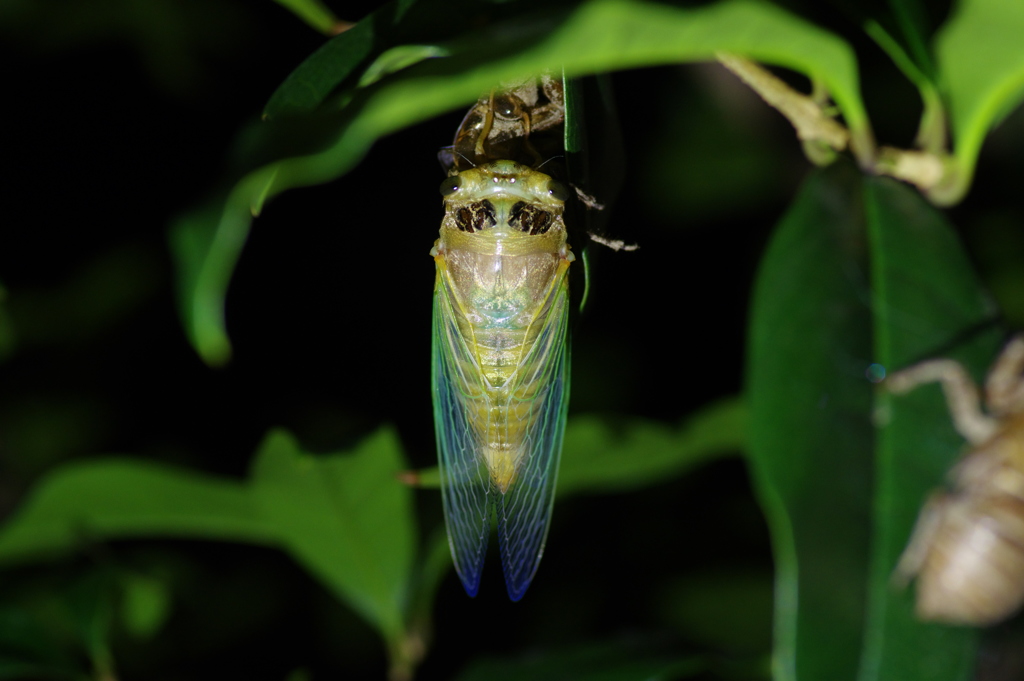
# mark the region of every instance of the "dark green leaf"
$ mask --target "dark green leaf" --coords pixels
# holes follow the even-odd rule
[[[171,595],[165,582],[151,577],[135,574],[121,576],[122,597],[121,608],[121,618],[127,631],[138,638],[149,638],[157,633],[170,613],[171,605]]]
[[[862,179],[850,168],[836,167],[812,177],[775,236],[758,278],[752,323],[750,393],[752,465],[773,534],[778,572],[776,598],[776,662],[778,679],[853,679],[856,656],[862,645],[858,681],[965,681],[975,665],[973,631],[920,623],[913,616],[913,592],[894,588],[890,577],[928,491],[939,484],[961,447],[937,388],[923,389],[899,400],[880,391],[875,407],[886,421],[872,443],[871,388],[868,380],[930,356],[954,356],[980,372],[991,360],[999,339],[994,307],[982,291],[958,240],[942,216],[909,187],[889,179]],[[866,249],[870,251],[870,295],[865,277]],[[870,547],[866,540],[872,514],[873,532]]]
[[[416,545],[411,490],[397,480],[396,475],[405,468],[396,436],[387,429],[362,442],[352,454],[319,457],[302,452],[289,434],[280,431],[269,434],[260,449],[253,467],[253,493],[268,523],[274,527],[294,557],[365,618],[375,625],[392,645],[401,638]]]
[[[450,54],[447,48],[435,45],[401,45],[393,48],[379,56],[363,73],[358,83],[358,87],[366,87],[375,83],[388,75],[430,58],[446,57]]]
[[[287,8],[313,28],[325,34],[336,33],[340,22],[327,6],[318,0],[274,0],[279,4]]]
[[[741,452],[747,445],[747,410],[738,398],[710,405],[686,419],[680,426],[671,427],[651,421],[630,420],[616,427],[603,418],[587,416],[570,419],[566,431],[557,493],[562,497],[576,493],[626,491],[666,481],[702,463],[722,456]]]
[[[265,200],[289,188],[326,182],[350,171],[377,138],[471,102],[498,83],[562,66],[568,76],[676,62],[711,60],[720,51],[730,51],[804,72],[830,89],[853,135],[855,150],[869,149],[871,134],[859,93],[854,53],[843,40],[773,6],[747,0],[730,0],[694,10],[626,0],[593,0],[568,13],[559,9],[484,26],[446,45],[453,57],[423,61],[353,93],[337,123],[337,135],[323,135],[324,145],[315,153],[278,159],[243,177],[220,203],[224,210],[209,208],[179,221],[173,236],[181,276],[179,297],[186,328],[195,347],[208,363],[223,363],[231,350],[223,324],[224,293],[252,220]],[[376,28],[401,19],[401,12],[390,6],[381,10],[389,18],[364,22],[328,43],[287,79],[268,106],[267,113],[311,110],[342,82],[356,73],[355,65],[370,57]]]
[[[933,67],[920,66],[920,56],[917,62],[905,51],[904,47],[877,22],[868,21],[865,26],[866,32],[889,56],[906,77],[918,88],[922,101],[923,109],[915,142],[918,147],[927,152],[938,155],[947,152],[947,125],[945,109],[933,73]]]
[[[920,0],[888,0],[905,45],[917,68],[921,70],[930,80],[934,81],[935,70],[933,60],[928,48],[928,42],[931,34],[926,11]]]
[[[766,658],[770,655],[773,607],[771,574],[769,570],[760,571],[715,569],[707,572],[688,572],[680,576],[665,589],[658,600],[662,617],[689,640],[705,648],[739,656],[757,655]]]
[[[749,453],[754,481],[771,530],[776,565],[774,674],[776,681],[815,680],[845,681],[855,677],[861,649],[868,563],[873,431],[870,419],[872,388],[865,376],[872,350],[860,173],[843,162],[813,174],[778,227],[764,257],[755,284],[749,342],[748,398],[751,414]]]
[[[917,622],[913,613],[913,589],[897,589],[890,578],[928,492],[942,484],[944,476],[963,448],[963,440],[955,433],[938,386],[930,386],[896,399],[883,390],[878,396],[879,409],[887,421],[878,434],[875,506],[875,530],[866,641],[860,680],[923,679],[938,681],[962,681],[973,677],[975,631]],[[866,217],[872,240],[876,361],[893,371],[930,356],[952,356],[964,362],[978,374],[983,373],[997,349],[1002,332],[992,324],[997,312],[983,290],[955,233],[944,217],[907,186],[888,179],[870,179],[865,184]]]
[[[27,500],[0,532],[0,565],[33,559],[48,553],[70,550],[91,539],[167,536],[219,539],[267,544],[276,540],[260,517],[257,508],[241,483],[215,479],[155,464],[125,460],[109,460],[83,463],[57,470],[41,481]]]

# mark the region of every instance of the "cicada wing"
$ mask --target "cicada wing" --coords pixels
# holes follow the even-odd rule
[[[469,596],[475,596],[478,590],[490,531],[489,502],[490,481],[485,465],[477,454],[477,446],[472,424],[468,422],[465,400],[482,391],[482,379],[455,317],[452,294],[444,274],[440,271],[435,289],[433,319],[433,394],[436,435],[444,512],[454,566]]]
[[[513,601],[518,601],[525,593],[536,571],[542,556],[552,511],[566,418],[569,389],[568,313],[569,309],[567,283],[564,277],[554,284],[554,297],[544,319],[537,321],[542,324],[534,345],[517,373],[514,394],[519,396],[527,410],[527,424],[523,439],[523,458],[518,464],[515,481],[504,494],[498,494],[496,501],[500,550],[508,594]]]

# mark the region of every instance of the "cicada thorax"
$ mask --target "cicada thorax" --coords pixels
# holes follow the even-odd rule
[[[497,160],[511,160],[534,168],[548,160],[563,155],[564,94],[562,80],[549,74],[540,77],[505,83],[481,97],[465,116],[455,136],[449,162],[453,173]]]
[[[1004,420],[993,438],[970,451],[950,473],[952,491],[935,493],[922,512],[909,553],[916,542],[920,547],[918,564],[910,567],[917,577],[917,614],[923,619],[978,626],[990,625],[1005,619],[1024,603],[1024,415],[1018,414]]]
[[[465,171],[444,181],[446,213],[434,251],[438,269],[438,287],[443,286],[452,302],[452,315],[467,349],[460,372],[471,379],[463,395],[463,406],[492,483],[503,494],[515,480],[528,446],[526,434],[542,400],[549,355],[535,351],[539,335],[550,326],[551,314],[564,314],[563,299],[568,264],[573,260],[562,216],[566,195],[563,186],[547,175],[511,161],[498,161]]]

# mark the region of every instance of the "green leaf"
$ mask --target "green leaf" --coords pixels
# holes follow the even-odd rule
[[[92,663],[96,678],[108,678],[112,675],[113,659],[110,647],[110,635],[113,618],[113,593],[114,579],[109,570],[99,569],[88,572],[73,584],[67,595],[67,604],[79,638]]]
[[[747,0],[731,0],[691,10],[628,0],[592,0],[570,11],[558,8],[477,28],[443,46],[453,55],[444,59],[428,59],[388,76],[368,87],[349,92],[344,109],[335,121],[336,135],[324,134],[318,151],[290,157],[268,155],[275,159],[240,179],[222,202],[223,210],[209,208],[180,221],[173,238],[181,279],[179,296],[189,338],[207,363],[223,363],[231,350],[223,324],[223,300],[230,274],[250,228],[252,213],[267,199],[289,188],[326,182],[348,172],[379,137],[469,103],[501,81],[560,67],[570,76],[669,63],[711,60],[722,50],[801,71],[829,89],[851,130],[855,151],[866,153],[872,147],[870,130],[859,92],[856,63],[850,46],[837,37],[771,5]],[[292,111],[310,111],[370,57],[378,29],[388,34],[383,48],[391,47],[394,27],[377,17],[332,40],[293,73],[277,91],[266,109],[270,118]],[[393,22],[420,16],[397,5],[379,10]]]
[[[887,423],[878,433],[876,458],[875,529],[866,641],[860,676],[861,681],[892,679],[951,681],[973,678],[976,631],[918,622],[913,614],[913,590],[895,588],[890,577],[909,538],[922,503],[929,492],[942,485],[947,472],[962,451],[963,439],[955,433],[939,386],[929,386],[897,399],[883,389],[876,398]],[[946,219],[910,188],[893,180],[875,178],[865,181],[866,217],[872,243],[876,362],[894,371],[927,357],[954,356],[981,376],[997,350],[1002,331],[993,324],[998,312],[984,291],[953,229]]]
[[[394,655],[400,655],[408,588],[411,582],[416,543],[411,491],[395,478],[404,466],[396,436],[386,429],[362,442],[352,454],[315,456],[300,451],[292,436],[279,430],[268,435],[255,459],[249,485],[127,459],[100,461],[65,467],[43,479],[24,504],[0,531],[0,566],[20,563],[76,548],[84,541],[140,537],[170,537],[216,539],[282,547],[329,588],[382,632]],[[128,624],[141,632],[159,624],[162,614],[161,597],[152,586],[137,584],[127,592]],[[425,588],[433,590],[440,568],[431,564]]]
[[[594,416],[574,417],[567,425],[558,483],[559,498],[576,493],[595,493],[627,491],[666,481],[696,466],[724,455],[739,453],[746,447],[747,411],[740,399],[734,398],[705,407],[676,427],[671,427],[651,421],[632,419],[620,425],[610,424],[608,419]]]
[[[897,399],[870,385],[886,372],[929,357],[950,356],[963,360],[979,374],[990,361],[1000,338],[994,306],[982,290],[956,235],[944,218],[908,186],[886,178],[865,178],[841,164],[813,175],[775,234],[758,276],[751,329],[749,401],[751,409],[751,466],[771,528],[777,567],[775,653],[776,679],[853,679],[855,672],[859,681],[966,681],[974,671],[975,631],[922,623],[913,616],[913,590],[897,590],[890,579],[927,492],[938,486],[962,447],[937,386]],[[873,429],[872,414],[883,414],[884,426]]]
[[[921,55],[917,54],[917,61],[906,52],[901,44],[885,31],[881,24],[869,20],[865,25],[865,31],[888,55],[904,75],[917,87],[922,100],[923,108],[915,143],[918,147],[927,152],[938,155],[946,152],[947,123],[944,105],[935,82],[930,59],[921,66]]]
[[[611,420],[605,417],[587,415],[570,418],[567,424],[559,473],[557,491],[559,498],[578,493],[605,493],[629,491],[667,481],[707,461],[742,452],[747,445],[747,409],[739,398],[731,398],[706,406],[675,427],[644,419]],[[440,488],[439,470],[435,467],[416,472],[413,485],[422,488]]]
[[[128,632],[140,639],[150,638],[158,632],[170,613],[171,607],[171,595],[166,583],[158,579],[138,574],[128,574],[121,577],[122,596],[121,609],[121,618]]]
[[[927,13],[921,0],[889,0],[889,4],[906,47],[915,64],[930,80],[934,80],[935,70],[933,60],[928,47],[928,39],[931,33],[927,18]]]
[[[262,520],[246,489],[240,483],[212,478],[155,464],[126,460],[107,460],[81,463],[58,469],[40,481],[27,500],[0,531],[0,565],[24,562],[52,553],[71,550],[92,539],[167,536],[246,541],[261,544],[273,543],[276,539]]]
[[[415,553],[416,533],[413,516],[411,491],[395,478],[405,468],[396,435],[386,428],[361,443],[351,455],[320,457],[301,452],[293,438],[282,430],[269,434],[261,446],[253,466],[253,493],[267,521],[274,527],[292,555],[354,609],[376,626],[393,646],[401,640],[404,628],[403,620]]]
[[[331,39],[298,66],[273,93],[262,114],[268,120],[312,112],[345,83],[354,85],[358,74],[363,71],[375,55],[382,55],[392,48],[406,44],[426,44],[449,39],[473,23],[501,11],[501,4],[477,0],[401,0],[388,3],[368,15],[342,34]]]
[[[987,132],[1019,105],[1024,95],[1024,18],[1024,4],[1016,0],[960,0],[953,15],[936,38],[936,52],[940,75],[949,103],[957,173],[950,185],[942,188],[938,198],[945,203],[955,203],[966,193],[972,180],[978,155]]]
[[[187,335],[193,346],[206,363],[215,366],[223,365],[230,359],[231,349],[225,325],[223,304],[231,276],[247,237],[251,221],[250,206],[260,198],[262,192],[250,190],[254,180],[250,179],[238,186],[223,202],[215,202],[181,217],[172,226],[170,234],[171,249],[178,271],[178,300]]]
[[[331,35],[336,33],[347,24],[339,21],[330,9],[318,0],[274,0],[279,4],[292,12],[314,29],[323,33]]]
[[[48,602],[40,603],[38,597],[27,599],[25,593],[19,593],[16,598],[8,598],[0,607],[0,679],[22,681],[26,679],[73,679],[77,681],[87,679],[78,641],[74,640],[75,627],[69,620],[68,609],[55,602],[64,594],[51,593]],[[25,603],[33,599],[35,603]]]
[[[748,403],[750,408],[749,456],[754,482],[770,527],[776,566],[774,679],[782,681],[825,679],[840,681],[854,679],[861,649],[868,563],[873,431],[870,419],[872,388],[865,376],[872,350],[866,262],[867,248],[860,197],[860,174],[846,163],[837,163],[811,176],[774,233],[756,278],[749,335]]]
[[[388,75],[430,58],[446,57],[450,55],[448,49],[437,45],[401,45],[393,48],[380,55],[363,73],[358,84],[360,88],[369,86]]]
[[[772,596],[772,577],[769,570],[758,571],[717,568],[706,572],[687,572],[679,576],[658,595],[658,608],[665,620],[688,641],[698,644],[703,649],[719,651],[738,657],[757,655],[767,659],[771,648],[771,632],[773,605]]]

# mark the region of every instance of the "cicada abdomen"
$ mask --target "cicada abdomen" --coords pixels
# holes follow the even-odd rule
[[[944,359],[926,361],[893,375],[888,381],[893,392],[902,393],[926,382],[942,382],[956,427],[972,446],[950,473],[951,490],[934,492],[921,512],[910,541],[899,562],[896,574],[905,580],[916,578],[916,613],[922,619],[971,626],[988,626],[1006,619],[1024,604],[1024,379],[1024,337],[1019,336],[1010,342],[988,375],[985,392],[989,415],[979,411],[978,391],[964,368],[955,361]]]
[[[497,514],[500,552],[509,597],[519,601],[531,582],[542,555],[552,510],[569,393],[568,320],[569,316],[568,269],[573,260],[563,217],[568,192],[563,184],[530,166],[507,159],[493,159],[454,173],[441,184],[446,212],[433,251],[436,267],[433,324],[433,400],[445,515],[455,568],[468,594],[477,594],[491,527],[491,509]],[[509,140],[525,142],[522,126]]]

